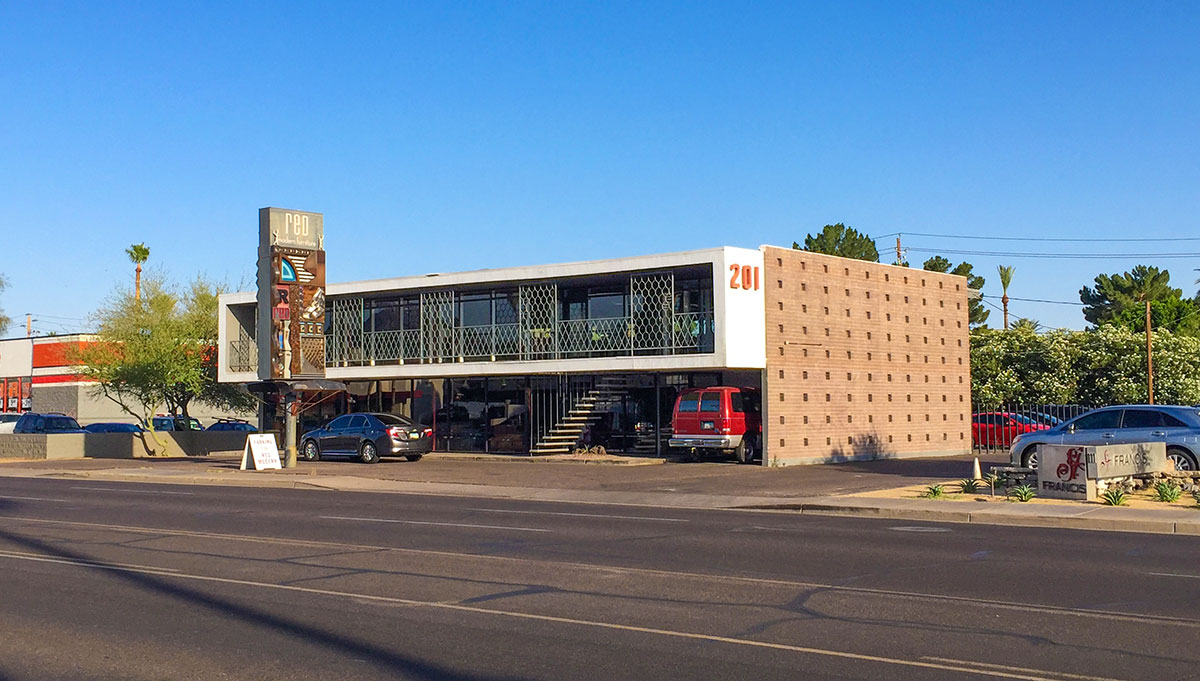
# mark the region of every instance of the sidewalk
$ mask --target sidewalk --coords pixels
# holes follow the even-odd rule
[[[906,520],[1200,535],[1200,508],[1133,509],[1086,504],[1048,505],[847,496],[863,489],[852,481],[867,478],[866,486],[884,487],[921,478],[903,475],[905,462],[871,462],[867,464],[802,467],[774,470],[730,464],[672,464],[649,466],[603,466],[537,462],[520,464],[468,456],[441,455],[415,464],[360,466],[350,463],[322,462],[284,471],[238,471],[238,459],[88,460],[41,462],[8,462],[0,465],[0,478],[63,478],[129,482],[311,489],[352,492],[441,495],[515,500],[729,510],[769,510],[807,514],[854,516]],[[924,460],[931,465],[952,466],[958,462]],[[915,471],[935,469],[916,464]]]

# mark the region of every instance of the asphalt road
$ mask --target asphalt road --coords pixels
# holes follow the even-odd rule
[[[705,511],[342,492],[103,483],[87,480],[0,479],[0,679],[1053,679],[1061,681],[1200,678],[1200,538],[1137,534],[905,522],[741,511]]]
[[[433,453],[415,464],[394,456],[372,466],[346,461],[301,462],[297,469],[286,471],[287,475],[347,476],[428,483],[454,483],[499,486],[525,486],[569,490],[644,492],[664,491],[696,494],[795,497],[835,495],[920,484],[959,480],[972,474],[971,456],[871,461],[768,469],[757,465],[739,465],[731,460],[643,465],[595,465],[555,462],[533,458],[522,460],[468,460]],[[57,472],[157,468],[203,472],[237,470],[241,457],[192,457],[165,459],[90,459],[7,462],[3,467]],[[996,465],[1007,465],[1007,453],[989,452],[980,457],[984,470]]]

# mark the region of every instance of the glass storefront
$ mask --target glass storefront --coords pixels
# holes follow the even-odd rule
[[[572,376],[500,377],[440,379],[404,379],[348,382],[346,391],[304,394],[300,419],[301,432],[317,428],[343,413],[378,412],[400,414],[434,428],[436,451],[526,454],[539,439],[547,434],[597,386],[598,376]],[[721,384],[721,372],[694,372],[690,373],[605,375],[604,380],[619,382],[621,388],[611,391],[596,405],[595,417],[582,434],[581,445],[602,446],[608,451],[647,455],[666,451],[674,402],[681,389]]]

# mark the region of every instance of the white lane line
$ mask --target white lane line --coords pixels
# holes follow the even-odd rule
[[[755,648],[759,648],[907,667],[923,668],[1028,681],[1061,681],[1056,672],[1037,670],[1022,670],[1030,673],[1019,673],[931,661],[912,660],[723,636],[575,618],[499,610],[448,602],[427,601],[332,590],[168,571],[161,568],[125,566],[46,556],[24,556],[0,553],[1,558],[62,564],[115,571],[130,572],[206,582],[278,590],[372,602],[452,611],[620,631],[657,635],[664,637],[706,641]],[[1118,679],[1105,679],[1090,677],[1096,681],[1121,681]]]
[[[552,532],[548,529],[474,524],[424,521],[355,517],[327,516],[318,516],[322,519],[350,521],[391,523],[432,526],[441,526],[480,529],[533,532]]]
[[[687,519],[661,518],[649,517],[617,515],[541,511],[497,509],[479,508],[468,508],[464,510],[492,513],[525,514],[594,518],[639,520],[655,522],[667,522],[684,523],[691,522]]]
[[[1200,579],[1200,575],[1185,574],[1173,573],[1165,573],[1151,572],[1147,575],[1156,576],[1172,577],[1183,578]]]
[[[0,495],[0,499],[24,500],[28,500],[49,501],[54,502],[67,503],[68,500],[52,498],[33,497]]]
[[[517,564],[535,563],[540,566],[575,569],[610,574],[614,572],[679,579],[684,578],[824,591],[848,594],[967,605],[1026,613],[1033,612],[1067,617],[1177,626],[1200,629],[1200,620],[1158,615],[1138,615],[1125,612],[1100,610],[1085,610],[1017,601],[1004,601],[957,596],[789,580],[602,565],[564,561],[541,561],[510,557],[402,547],[300,539],[293,539],[224,533],[157,528],[14,516],[0,516],[28,523],[69,526],[141,534],[179,536],[278,545],[394,552],[398,553]]]
[[[164,491],[131,490],[129,489],[95,487],[75,486],[70,489],[96,491],[104,491],[135,494],[174,495],[185,495],[189,496],[197,494],[190,492]]]
[[[132,564],[101,561],[94,561],[78,559],[69,559],[68,564],[88,567],[160,571],[172,573],[180,573],[178,569],[160,567],[137,564]],[[41,561],[51,557],[41,554],[0,549],[0,558],[6,558]],[[53,561],[61,562],[59,558]]]
[[[1059,677],[1084,681],[1113,681],[1107,677],[1101,677],[1054,671],[1040,670],[1009,665],[1000,665],[968,660],[962,660],[932,656],[924,656],[920,659],[953,664],[958,664],[984,668],[1009,670],[1034,673],[1047,673]]]

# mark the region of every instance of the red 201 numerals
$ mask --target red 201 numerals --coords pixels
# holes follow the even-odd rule
[[[759,290],[760,285],[759,278],[759,267],[755,266],[731,264],[729,267],[731,273],[730,284],[730,288],[736,289],[753,290]]]

